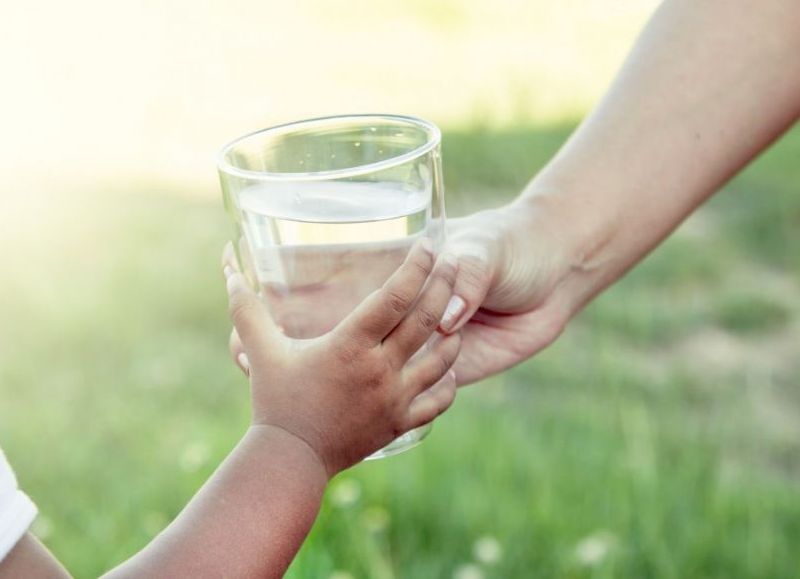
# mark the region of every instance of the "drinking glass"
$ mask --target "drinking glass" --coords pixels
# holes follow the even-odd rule
[[[293,338],[313,338],[330,330],[369,294],[381,286],[404,259],[414,242],[422,236],[430,238],[436,251],[444,244],[445,219],[440,150],[441,133],[435,125],[418,118],[394,115],[347,115],[306,120],[277,126],[248,134],[226,145],[219,154],[218,165],[225,207],[235,226],[235,248],[244,273],[286,335]],[[419,443],[430,431],[430,425],[405,433],[369,458],[379,458],[403,452]]]

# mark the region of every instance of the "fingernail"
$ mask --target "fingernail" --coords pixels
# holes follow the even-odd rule
[[[249,374],[251,369],[248,357],[247,357],[246,353],[242,352],[237,355],[237,360],[241,367]]]
[[[226,279],[230,277],[234,272],[235,270],[229,265],[225,265],[223,269],[223,272]]]
[[[455,326],[465,309],[466,305],[465,301],[459,295],[453,295],[450,299],[447,305],[440,325],[445,332],[450,331]]]

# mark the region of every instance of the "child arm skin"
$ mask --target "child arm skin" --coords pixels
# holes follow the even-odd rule
[[[382,447],[402,433],[431,421],[453,403],[456,381],[450,369],[459,351],[459,335],[436,338],[432,347],[408,362],[435,332],[451,294],[456,275],[455,260],[440,260],[436,265],[429,245],[418,243],[395,274],[330,333],[311,340],[296,341],[283,336],[242,275],[228,264],[225,268],[231,316],[249,360],[253,409],[251,425],[238,445],[175,520],[143,550],[104,576],[108,579],[135,577],[282,577],[315,520],[327,482],[335,475]],[[58,563],[32,536],[26,536],[0,566],[0,577],[68,577]]]

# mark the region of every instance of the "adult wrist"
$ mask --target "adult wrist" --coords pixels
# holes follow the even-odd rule
[[[513,213],[529,215],[529,238],[540,244],[545,244],[544,254],[535,248],[526,248],[530,252],[535,251],[542,261],[549,260],[556,271],[557,288],[552,289],[573,315],[596,293],[603,282],[605,266],[613,260],[607,251],[619,228],[619,221],[608,198],[594,190],[580,185],[571,177],[560,178],[556,171],[545,170],[532,181],[510,207]]]
[[[596,186],[590,188],[580,185],[573,179],[561,179],[554,175],[547,173],[536,177],[526,188],[516,201],[528,211],[537,215],[540,226],[544,226],[559,238],[562,248],[575,270],[590,269],[612,237],[617,227],[617,220],[612,212],[610,197],[598,193]]]

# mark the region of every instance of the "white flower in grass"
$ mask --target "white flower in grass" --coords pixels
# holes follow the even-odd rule
[[[607,531],[598,531],[580,541],[575,548],[575,556],[580,563],[586,566],[593,567],[598,565],[604,561],[617,542],[616,537],[611,533]]]
[[[181,379],[181,372],[173,357],[154,358],[144,369],[144,375],[140,386],[147,389],[153,389],[170,385]]]
[[[361,495],[361,486],[359,482],[353,479],[346,478],[341,480],[336,483],[331,492],[331,500],[337,507],[346,508],[356,504]]]
[[[502,546],[496,538],[489,536],[485,536],[478,539],[473,546],[473,555],[478,562],[489,565],[497,563],[502,557]]]
[[[482,570],[478,565],[472,564],[465,564],[456,569],[453,575],[453,579],[484,579],[485,576]]]
[[[369,532],[380,533],[388,528],[390,521],[390,516],[388,511],[384,507],[378,506],[371,506],[363,512],[361,516],[362,522]]]
[[[346,571],[338,570],[334,570],[331,574],[328,579],[354,579],[354,576],[350,573]]]
[[[51,519],[43,515],[38,515],[31,526],[31,530],[36,537],[45,542],[52,534],[53,530],[53,524]]]
[[[206,443],[198,441],[188,445],[183,451],[179,458],[180,467],[187,472],[196,472],[207,463],[210,457],[210,451]]]

